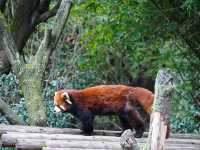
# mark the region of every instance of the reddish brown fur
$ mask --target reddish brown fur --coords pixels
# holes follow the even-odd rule
[[[120,117],[124,129],[129,128],[131,126],[135,128],[137,134],[137,130],[140,137],[143,132],[144,128],[143,120],[139,112],[135,108],[136,105],[140,105],[147,113],[150,113],[152,106],[154,97],[152,92],[146,89],[138,87],[133,87],[122,85],[102,85],[98,86],[87,88],[80,90],[63,90],[57,91],[57,93],[54,97],[54,102],[57,105],[61,105],[63,104],[67,111],[73,113],[82,121],[85,126],[91,126],[91,131],[93,129],[91,124],[93,120],[93,116],[97,115],[106,114],[104,115],[111,114],[116,114]],[[61,96],[64,92],[68,93],[72,102],[72,106],[71,106],[65,102],[63,97]],[[75,109],[72,109],[73,103],[76,107]],[[91,120],[91,122],[89,121],[85,124],[86,120]],[[77,116],[77,112],[79,113]]]
[[[153,93],[143,88],[137,87],[132,87],[121,85],[100,85],[102,86],[98,86],[82,89],[84,90],[63,90],[57,91],[57,96],[54,96],[54,100],[59,104],[63,103],[63,99],[61,98],[61,94],[65,92],[66,92],[73,97],[78,105],[85,109],[91,109],[95,107],[98,107],[102,109],[109,108],[109,110],[112,106],[115,110],[119,111],[123,110],[127,101],[127,100],[131,100],[133,102],[138,102],[142,105],[146,112],[150,113],[151,111],[151,107],[153,103]]]

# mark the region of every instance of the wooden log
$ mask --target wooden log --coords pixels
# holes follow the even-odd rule
[[[50,134],[42,133],[44,134],[36,133],[22,133],[20,134],[16,132],[9,132],[5,134],[4,134],[1,136],[2,146],[9,147],[16,145],[17,139],[38,139],[42,141],[49,140],[73,140],[78,141],[76,140],[87,141],[102,141],[115,142],[119,142],[119,137],[103,136],[89,136],[79,135],[61,134]]]
[[[48,140],[44,141],[36,139],[19,139],[18,141],[17,139],[16,148],[18,150],[27,150],[31,149],[31,150],[35,148],[37,150],[39,150],[43,148],[41,147],[59,148],[75,148],[92,149],[119,149],[120,147],[119,142],[115,142],[97,141],[81,141],[67,140],[63,141],[57,140]]]
[[[166,147],[166,149],[164,150],[199,150],[199,148],[189,147],[184,148],[180,147]],[[85,150],[81,148],[82,149],[78,148],[55,148],[43,147],[42,150]],[[87,150],[113,150],[111,149],[84,149]]]
[[[110,149],[117,150],[121,149],[120,145],[118,143],[114,143],[112,142],[111,144],[106,142],[102,142],[100,143],[96,142],[80,141],[67,141],[55,144],[54,145],[53,141],[48,141],[52,143],[48,143],[47,141],[46,145],[47,147],[54,148],[73,148],[90,149]],[[164,149],[173,149],[178,148],[197,149],[199,150],[199,147],[200,145],[188,144],[166,144],[166,148]],[[144,149],[146,144],[147,143],[138,143],[138,145],[140,149]]]
[[[64,128],[58,128],[44,127],[28,126],[12,125],[1,125],[0,123],[0,133],[11,132],[30,133],[40,133],[57,134],[80,134],[81,132],[81,130],[80,129]],[[121,132],[122,131],[117,131],[101,130],[94,130],[94,135],[98,135],[115,136],[120,136]]]
[[[166,146],[164,150],[199,150],[199,147],[190,146],[186,147],[178,146]]]
[[[41,140],[31,139],[19,139],[16,141],[16,145],[15,146],[16,150],[40,150],[43,148],[41,147],[46,147],[45,142]]]
[[[169,147],[171,146],[165,148],[167,149],[164,150],[199,150],[199,148],[191,147]],[[43,147],[42,150],[85,150],[81,148],[57,148]],[[89,150],[113,150],[111,149],[86,149]]]
[[[80,129],[68,128],[60,128],[44,127],[28,126],[14,125],[10,125],[0,124],[0,135],[4,133],[11,132],[29,133],[39,133],[56,134],[71,134],[80,135],[81,130]],[[95,130],[94,133],[94,135],[98,135],[113,136],[119,136],[121,132],[122,131],[118,131],[102,130]],[[194,139],[200,139],[200,134],[172,134],[171,133],[170,138],[177,138]],[[147,134],[149,133],[145,132],[143,137],[147,137],[149,135]]]
[[[147,149],[150,150],[162,150],[164,149],[164,145],[167,132],[169,125],[168,127],[169,121],[168,122],[169,114],[169,109],[170,101],[172,93],[172,84],[171,82],[173,78],[171,74],[170,75],[170,70],[160,70],[157,75],[156,79],[155,88],[155,94],[153,106],[153,111],[151,115],[151,121],[149,135],[147,146]]]
[[[42,141],[51,140],[55,140],[62,141],[66,140],[85,141],[99,141],[116,142],[120,142],[120,138],[119,137],[103,136],[87,136],[79,135],[61,134],[53,134],[41,133],[43,134],[37,133],[28,133],[10,132],[6,132],[8,133],[4,134],[1,136],[2,146],[7,147],[11,147],[16,145],[17,139],[34,139]],[[166,143],[185,143],[192,144],[192,143],[196,144],[200,144],[200,139],[178,139],[170,138],[166,140]],[[145,138],[140,138],[136,140],[139,143],[144,143],[148,140]]]
[[[183,139],[200,139],[200,134],[170,134],[170,138]]]
[[[49,148],[49,147],[43,147],[42,150],[84,150],[84,149],[81,148]],[[87,149],[87,150],[113,150],[113,149]],[[86,150],[86,149],[85,150]]]
[[[119,149],[121,148],[119,144],[119,142],[114,142],[96,141],[84,141],[78,140],[78,141],[67,139],[69,140],[50,140],[32,139],[18,139],[16,144],[16,148],[22,150],[36,149],[37,150],[42,149],[42,147],[57,148],[68,148],[87,149]],[[199,150],[200,146],[200,144],[198,144],[191,142],[185,142],[181,141],[180,143],[177,142],[176,144],[175,139],[173,139],[173,142],[170,142],[166,143],[166,149],[173,149],[174,147],[179,148],[185,148],[192,149],[197,149]],[[138,142],[138,145],[140,149],[145,147],[146,143],[146,139],[145,138],[142,142]]]
[[[51,142],[47,141],[46,144],[48,147],[55,148],[67,148],[65,147],[74,148],[89,149],[111,149],[116,150],[114,149],[119,150],[120,148],[120,147],[119,143],[110,142],[100,141],[102,142],[98,141],[92,141],[94,142],[86,141],[68,141],[60,143],[55,143],[55,144]]]
[[[122,150],[139,150],[139,147],[133,133],[130,129],[126,130],[125,130],[121,136],[120,141],[120,143]]]

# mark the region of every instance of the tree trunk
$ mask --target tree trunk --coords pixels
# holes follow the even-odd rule
[[[151,114],[151,122],[149,132],[147,150],[162,150],[164,149],[165,139],[169,131],[169,109],[172,92],[172,82],[173,78],[171,74],[170,75],[170,70],[160,70],[157,75],[156,79],[155,88],[155,94],[153,106],[153,111]]]
[[[57,44],[61,34],[63,28],[65,23],[68,18],[72,2],[69,0],[62,0],[55,19],[56,19],[54,28],[53,28],[52,32],[46,30],[44,38],[39,47],[35,55],[29,60],[29,64],[26,64],[23,59],[22,55],[19,54],[17,46],[14,41],[14,39],[10,33],[6,29],[7,25],[4,17],[0,13],[0,45],[6,50],[7,54],[12,66],[12,69],[19,79],[22,89],[26,103],[27,108],[29,116],[29,120],[31,125],[38,125],[42,126],[46,124],[45,105],[43,101],[43,82],[45,70],[47,66],[50,57]]]
[[[44,102],[43,101],[43,95],[42,97],[43,89],[43,83],[42,78],[43,80],[42,72],[40,75],[40,72],[37,72],[36,68],[33,67],[32,64],[26,64],[25,67],[26,68],[24,73],[22,77],[20,79],[20,83],[24,83],[21,86],[24,96],[26,100],[26,106],[29,116],[29,121],[30,125],[46,126],[46,116],[45,111],[46,113],[46,107]]]

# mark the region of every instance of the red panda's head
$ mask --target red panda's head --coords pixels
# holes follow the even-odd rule
[[[54,97],[54,104],[55,106],[54,111],[57,112],[64,112],[68,111],[70,105],[72,105],[72,102],[71,102],[69,94],[68,95],[67,91],[60,90],[62,91],[56,91]]]

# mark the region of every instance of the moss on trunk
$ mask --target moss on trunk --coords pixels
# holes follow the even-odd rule
[[[25,71],[21,79],[20,80],[21,86],[25,99],[26,103],[26,107],[29,115],[29,121],[30,125],[34,125],[45,126],[46,124],[46,116],[45,112],[46,112],[45,108],[46,108],[45,104],[43,101],[43,85],[42,83],[43,75],[44,74],[39,71],[37,71],[38,69],[34,67],[32,67],[32,64],[26,64],[25,67]]]

